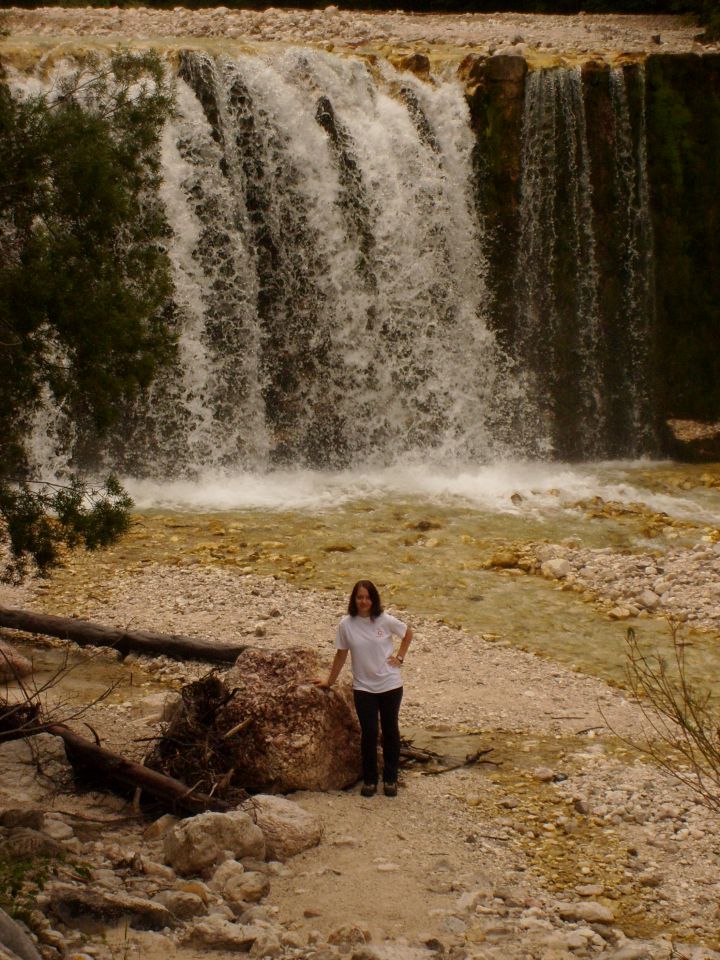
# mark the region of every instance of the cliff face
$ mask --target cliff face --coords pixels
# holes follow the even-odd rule
[[[656,261],[658,390],[660,411],[675,417],[708,420],[720,418],[720,56],[716,55],[649,56],[647,64],[648,167],[650,178]]]
[[[520,344],[543,389],[554,424],[554,444],[559,453],[573,457],[583,445],[573,428],[577,407],[574,385],[583,350],[578,325],[594,327],[596,376],[601,398],[595,414],[607,420],[609,440],[602,455],[621,456],[640,431],[649,449],[672,450],[664,423],[671,418],[712,420],[720,418],[720,61],[717,54],[657,54],[615,65],[593,60],[578,66],[528,69],[522,57],[468,57],[461,68],[476,138],[477,203],[485,223],[492,324],[507,350],[517,357]],[[592,232],[584,247],[572,233],[585,228]],[[582,278],[594,288],[594,296],[582,301]],[[555,374],[543,373],[550,360]],[[593,260],[578,264],[578,254]],[[573,197],[573,178],[580,183]]]

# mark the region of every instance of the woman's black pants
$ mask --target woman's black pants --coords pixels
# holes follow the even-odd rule
[[[375,785],[378,781],[377,748],[379,719],[382,732],[383,762],[383,780],[387,783],[397,782],[400,753],[400,736],[398,718],[404,688],[400,687],[386,692],[377,694],[364,691],[354,690],[354,701],[361,728],[361,745],[363,782]]]

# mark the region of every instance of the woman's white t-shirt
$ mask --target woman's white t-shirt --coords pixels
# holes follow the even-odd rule
[[[402,686],[402,676],[399,668],[390,666],[387,661],[393,653],[392,635],[403,638],[407,630],[406,624],[389,614],[383,613],[375,618],[345,615],[338,626],[335,644],[336,649],[350,650],[354,689],[374,693],[383,693]]]

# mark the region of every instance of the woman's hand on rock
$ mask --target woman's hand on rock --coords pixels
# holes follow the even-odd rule
[[[312,678],[312,683],[321,688],[326,689],[330,689],[330,684],[326,678],[318,677]]]

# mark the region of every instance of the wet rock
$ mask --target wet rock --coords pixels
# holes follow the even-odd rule
[[[430,63],[429,58],[424,54],[418,53],[414,53],[400,59],[398,65],[400,69],[413,73],[422,79],[427,79],[430,74]]]
[[[246,813],[233,811],[228,813],[204,813],[180,822],[167,833],[164,839],[164,854],[166,862],[178,873],[184,875],[202,875],[209,872],[214,865],[229,856],[238,859],[248,856],[263,858],[265,854],[265,843],[262,832]]]
[[[319,818],[307,812],[296,803],[279,796],[259,794],[253,797],[243,808],[251,817],[262,831],[266,845],[266,855],[269,860],[283,861],[319,843],[323,832],[322,822]]]
[[[538,781],[543,783],[552,781],[554,777],[554,771],[547,767],[541,767],[534,768],[533,773],[533,777]]]
[[[174,926],[174,918],[164,905],[139,897],[101,891],[96,888],[90,889],[63,883],[55,883],[45,889],[50,898],[50,910],[67,925],[72,925],[77,919],[90,917],[105,921],[116,921],[126,918],[131,926],[137,929],[156,930]]]
[[[475,53],[469,53],[461,62],[458,68],[458,78],[471,87],[479,83],[484,77],[484,67],[487,58],[483,55]]]
[[[501,569],[507,569],[516,567],[518,563],[519,557],[515,551],[509,550],[503,550],[493,554],[490,559],[490,566]]]
[[[492,81],[497,81],[504,82],[511,81],[516,83],[523,81],[528,69],[527,63],[524,57],[510,54],[499,54],[488,58],[486,65],[486,76]]]
[[[541,566],[541,572],[543,576],[555,579],[563,579],[569,575],[572,569],[569,562],[561,557],[544,561]]]

